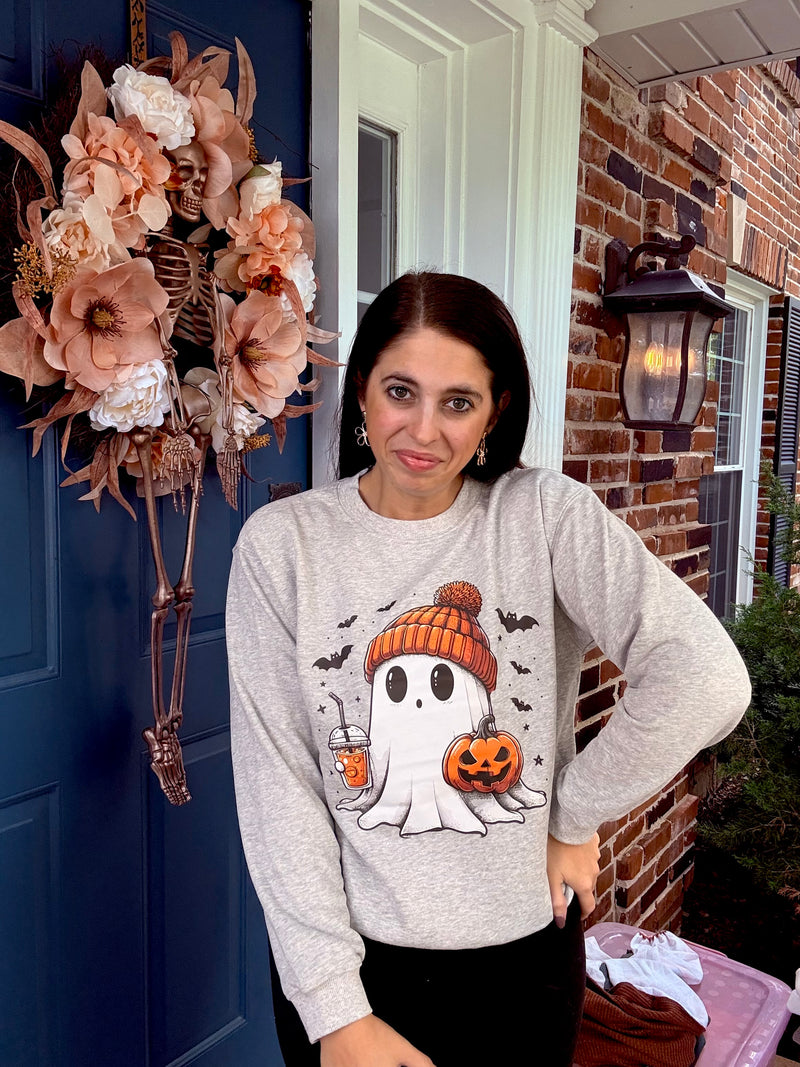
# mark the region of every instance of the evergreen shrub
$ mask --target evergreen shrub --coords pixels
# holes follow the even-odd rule
[[[800,590],[782,585],[760,565],[753,565],[755,592],[752,604],[735,606],[733,618],[725,624],[748,667],[753,687],[752,703],[736,731],[717,746],[717,785],[702,805],[699,826],[702,839],[730,854],[765,887],[791,899],[800,915]],[[787,521],[774,549],[791,565],[800,565],[800,506],[778,480],[767,463],[761,467],[769,511]]]

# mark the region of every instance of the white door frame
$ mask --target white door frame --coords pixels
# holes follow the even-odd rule
[[[317,271],[321,285],[317,306],[319,326],[341,331],[337,357],[344,362],[356,327],[357,177],[357,127],[359,111],[391,129],[379,94],[366,96],[372,59],[380,48],[416,71],[416,112],[402,120],[407,184],[400,192],[401,225],[399,234],[400,268],[420,263],[476,277],[502,296],[514,311],[529,352],[538,408],[523,457],[525,462],[559,469],[562,462],[583,52],[596,35],[583,19],[593,0],[435,0],[312,0],[312,207],[318,242]],[[314,415],[312,484],[322,484],[331,478],[340,371],[320,374],[322,409]]]

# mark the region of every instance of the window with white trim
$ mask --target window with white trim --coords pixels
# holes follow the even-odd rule
[[[733,604],[752,600],[752,556],[755,546],[761,427],[765,369],[768,304],[772,289],[748,277],[729,271],[725,297],[736,310],[722,321],[721,332],[712,334],[709,346],[709,380],[719,382],[719,392],[714,473],[701,479],[699,521],[711,526],[709,606],[719,618],[731,616]]]
[[[358,321],[377,294],[396,276],[396,135],[362,119],[359,123],[358,146],[358,239],[357,280]]]

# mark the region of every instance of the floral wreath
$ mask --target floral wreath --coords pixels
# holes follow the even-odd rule
[[[91,444],[91,462],[68,475],[61,485],[88,483],[87,498],[99,509],[104,489],[136,518],[120,489],[119,467],[137,479],[137,492],[144,497],[157,578],[152,627],[154,727],[144,731],[154,770],[167,797],[177,805],[190,799],[178,740],[193,589],[191,575],[197,514],[207,451],[214,451],[225,498],[235,509],[244,454],[271,441],[260,429],[269,419],[280,450],[286,438],[286,420],[315,410],[320,404],[288,404],[293,393],[313,392],[320,382],[299,380],[308,363],[336,365],[307,346],[336,337],[308,322],[316,294],[314,228],[306,213],[283,196],[283,188],[300,180],[282,177],[281,162],[260,163],[250,122],[257,90],[251,61],[240,41],[236,41],[239,75],[236,101],[225,87],[231,53],[212,46],[191,59],[181,33],[170,34],[172,55],[118,68],[107,88],[91,62],[83,66],[79,105],[62,144],[67,156],[60,199],[56,194],[51,160],[31,135],[0,121],[0,136],[30,162],[43,187],[43,195],[23,206],[17,193],[17,227],[24,242],[14,253],[18,271],[11,290],[20,315],[0,326],[0,371],[23,379],[28,399],[34,386],[49,387],[50,409],[30,423],[35,456],[49,427],[59,424],[63,466],[74,424]],[[190,496],[186,554],[179,582],[173,588],[164,565],[154,497],[170,492],[185,507]],[[162,699],[162,627],[172,607],[178,619],[176,663],[168,708]]]
[[[118,466],[142,480],[141,462],[131,436],[135,429],[150,431],[158,492],[187,485],[199,448],[185,437],[192,428],[210,434],[227,500],[235,508],[242,453],[268,443],[269,435],[255,433],[269,418],[280,449],[286,438],[286,419],[308,413],[319,405],[286,403],[295,391],[313,392],[319,382],[299,383],[307,363],[333,364],[308,348],[308,341],[324,342],[334,337],[307,322],[316,294],[313,224],[300,208],[282,197],[282,188],[298,180],[282,178],[280,162],[258,163],[250,123],[256,91],[252,63],[238,40],[239,82],[236,104],[225,87],[230,54],[214,46],[190,60],[182,35],[171,34],[172,55],[118,68],[107,90],[91,63],[84,64],[78,110],[62,144],[68,157],[60,200],[56,197],[50,160],[30,135],[0,121],[0,135],[30,162],[44,186],[44,196],[18,209],[18,228],[24,242],[14,255],[19,269],[12,290],[20,316],[0,326],[0,371],[23,379],[28,397],[33,386],[61,386],[61,394],[45,415],[26,425],[34,430],[34,455],[48,427],[66,419],[60,440],[64,458],[74,419],[85,414],[96,439],[93,461],[61,484],[89,482],[88,498],[98,506],[104,488],[133,515],[119,489]],[[194,293],[178,291],[174,246],[195,252]],[[172,337],[207,342],[197,359],[177,370]],[[172,229],[193,216],[209,220],[176,241]],[[212,257],[206,244],[213,230],[228,237],[227,244]],[[200,323],[193,338],[186,328],[187,308]],[[197,264],[210,281],[198,286]],[[170,79],[151,70],[171,71]]]

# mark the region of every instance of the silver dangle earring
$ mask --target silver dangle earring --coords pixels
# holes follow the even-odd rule
[[[366,425],[365,415],[362,411],[362,422],[361,426],[356,427],[355,430],[356,441],[358,446],[369,446],[369,442]]]
[[[477,457],[477,466],[485,466],[487,454],[487,445],[486,440],[487,436],[487,432],[485,431],[482,436],[478,446],[476,455]]]

